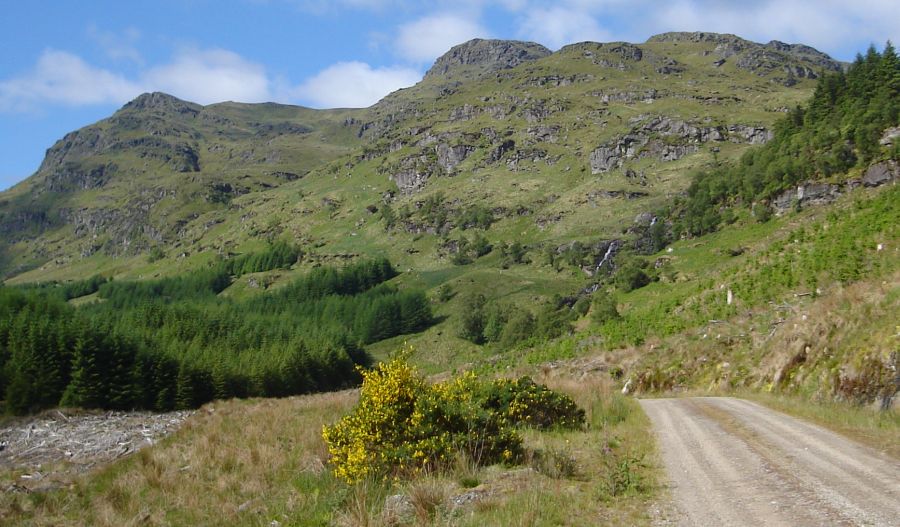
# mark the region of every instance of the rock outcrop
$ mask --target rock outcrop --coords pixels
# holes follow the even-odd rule
[[[775,210],[779,214],[789,210],[793,207],[798,206],[821,205],[830,203],[836,200],[842,193],[841,185],[815,182],[809,182],[795,188],[784,192],[772,200],[772,205]]]
[[[438,59],[425,75],[425,79],[439,77],[452,77],[456,71],[466,67],[471,67],[481,74],[515,67],[525,62],[542,58],[551,54],[550,50],[538,43],[507,40],[496,40],[474,39],[454,47]]]
[[[772,207],[777,214],[781,214],[795,207],[816,206],[832,203],[847,190],[861,185],[865,187],[878,187],[900,179],[900,164],[894,160],[888,160],[871,165],[861,179],[848,181],[842,184],[816,182],[812,181],[803,183],[795,188],[783,192],[772,200]]]
[[[445,143],[439,143],[435,149],[438,165],[442,167],[445,171],[450,172],[460,163],[468,157],[471,153],[475,151],[475,147],[470,145],[457,145],[451,146]]]
[[[736,56],[735,63],[737,67],[754,72],[759,75],[780,74],[785,76],[779,78],[783,84],[791,86],[801,78],[816,79],[820,71],[839,71],[844,68],[844,64],[813,48],[799,44],[788,44],[774,40],[766,44],[755,43],[730,34],[723,34],[699,32],[670,32],[651,37],[647,42],[673,42],[716,43],[712,53],[720,58],[713,64],[718,68],[726,60]]]
[[[900,179],[900,165],[895,159],[874,164],[868,168],[861,180],[862,184],[867,187],[876,187],[890,182],[896,179]]]
[[[724,126],[702,126],[682,120],[661,116],[652,118],[633,128],[631,132],[600,146],[590,153],[589,162],[593,174],[603,173],[621,167],[628,160],[652,157],[664,161],[673,161],[698,151],[701,143],[725,141],[754,144],[763,144],[772,138],[772,132],[764,127],[735,124]]]

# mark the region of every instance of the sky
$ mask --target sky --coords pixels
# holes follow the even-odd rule
[[[47,148],[69,132],[102,119],[141,93],[159,90],[203,105],[222,101],[259,102],[272,101],[320,108],[369,106],[391,91],[417,83],[436,58],[455,45],[475,37],[532,40],[555,50],[564,45],[585,40],[642,42],[652,35],[668,31],[706,31],[732,33],[761,43],[773,40],[810,45],[846,62],[873,43],[880,49],[888,39],[900,43],[900,0],[387,0],[88,0],[0,0],[0,189],[6,189],[36,171]]]

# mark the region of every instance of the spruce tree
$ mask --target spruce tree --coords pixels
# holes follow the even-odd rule
[[[82,328],[76,336],[72,362],[71,379],[64,393],[60,404],[63,406],[89,408],[100,408],[104,406],[104,395],[106,390],[103,367],[101,360],[98,338],[90,328]]]

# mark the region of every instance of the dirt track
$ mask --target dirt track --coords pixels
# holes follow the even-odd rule
[[[830,526],[835,525],[900,526],[900,462],[824,429],[739,398],[646,399],[639,401],[653,423],[668,476],[673,503],[657,522],[662,525],[706,526]]]

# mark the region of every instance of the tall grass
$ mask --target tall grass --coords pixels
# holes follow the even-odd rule
[[[321,428],[347,412],[356,401],[355,391],[280,399],[217,402],[204,407],[177,434],[129,458],[72,483],[68,489],[32,494],[0,493],[0,525],[111,525],[272,525],[323,526],[327,525],[378,526],[405,525],[638,525],[646,522],[644,511],[655,490],[656,468],[650,463],[633,464],[632,459],[654,460],[648,422],[634,400],[618,395],[609,379],[601,377],[577,380],[547,376],[537,379],[571,395],[590,417],[587,428],[569,431],[523,431],[529,464],[515,467],[478,467],[462,458],[444,472],[421,475],[411,480],[346,484],[331,476]],[[2,475],[4,486],[12,482],[12,473]]]

